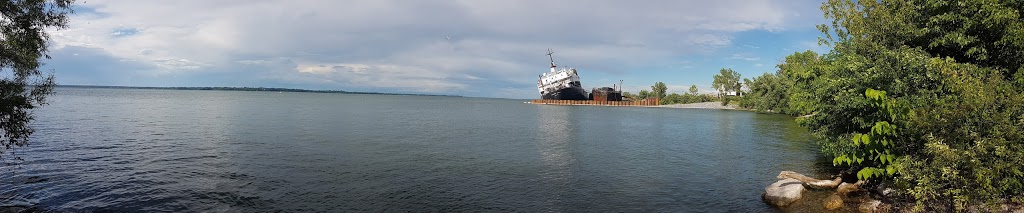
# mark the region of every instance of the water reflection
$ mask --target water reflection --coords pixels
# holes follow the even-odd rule
[[[570,142],[574,132],[570,115],[571,107],[561,106],[544,106],[539,108],[539,135],[538,146],[545,168],[540,175],[545,179],[559,183],[566,183],[572,174],[571,166],[575,160],[569,149]]]
[[[560,212],[574,209],[571,202],[575,200],[573,195],[575,190],[573,186],[574,176],[574,169],[577,160],[570,148],[575,141],[576,132],[572,115],[574,111],[573,107],[563,106],[538,106],[538,126],[536,146],[539,152],[543,167],[538,172],[539,177],[542,182],[539,196],[545,197],[541,201],[543,210]]]

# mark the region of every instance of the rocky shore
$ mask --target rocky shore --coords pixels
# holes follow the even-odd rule
[[[840,177],[832,180],[822,180],[811,178],[795,172],[789,171],[782,171],[777,177],[778,181],[766,187],[762,197],[765,202],[774,206],[782,208],[782,210],[794,210],[799,212],[810,211],[874,212],[882,212],[887,211],[888,205],[883,206],[878,197],[872,195],[866,190],[859,187],[865,183],[861,180],[856,183],[843,183]],[[804,193],[809,191],[820,192],[826,192],[831,195],[824,197],[817,196],[805,202],[799,207],[795,209],[787,209],[795,203],[805,198]],[[813,206],[823,207],[823,209],[813,208]]]

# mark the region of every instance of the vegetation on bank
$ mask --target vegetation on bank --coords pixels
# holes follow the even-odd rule
[[[825,34],[819,43],[831,47],[832,51],[823,55],[808,51],[787,56],[774,73],[769,73],[744,81],[748,91],[740,100],[740,106],[760,111],[793,115],[818,138],[823,153],[833,159],[833,164],[847,166],[860,178],[896,189],[896,198],[917,204],[908,207],[918,211],[942,211],[993,210],[1003,203],[1024,203],[1024,66],[1024,1],[958,1],[896,0],[869,1],[827,0],[821,7],[830,24],[817,26]]]
[[[666,84],[662,82],[657,82],[651,87],[651,91],[646,90],[642,90],[637,94],[632,94],[624,91],[623,96],[627,98],[637,100],[649,98],[660,98],[660,105],[675,104],[682,104],[706,102],[718,101],[719,97],[708,94],[698,94],[698,89],[696,85],[692,85],[689,89],[689,93],[679,94],[676,93],[666,94],[667,90]]]
[[[68,19],[67,15],[73,12],[72,4],[74,0],[49,0],[47,1],[0,1],[0,38],[0,84],[0,153],[7,149],[14,147],[26,145],[29,137],[34,131],[29,124],[33,119],[32,109],[46,104],[46,97],[51,94],[54,84],[53,74],[41,72],[39,68],[42,64],[40,58],[49,58],[47,42],[49,37],[48,30],[59,30],[67,28]]]

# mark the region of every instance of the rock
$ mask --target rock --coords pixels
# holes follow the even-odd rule
[[[840,208],[843,206],[844,202],[841,196],[837,193],[834,193],[825,199],[823,204],[826,209],[831,210],[835,210]]]
[[[769,204],[781,207],[786,206],[800,199],[805,189],[802,181],[787,178],[787,179],[780,180],[766,187],[763,196],[764,201]]]
[[[847,183],[841,183],[837,188],[837,194],[844,196],[846,196],[848,193],[861,190],[859,187],[859,185],[863,184],[863,181],[858,181],[858,183],[851,184]]]
[[[881,193],[880,194],[887,197],[894,192],[894,190],[890,188],[884,188],[885,189],[881,190]]]
[[[877,200],[869,200],[869,201],[861,203],[858,208],[859,208],[860,212],[867,213],[871,213],[876,211],[881,204],[881,201]]]

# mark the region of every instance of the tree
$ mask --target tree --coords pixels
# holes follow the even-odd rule
[[[727,92],[738,92],[741,87],[741,83],[740,82],[741,76],[739,73],[728,68],[724,68],[720,70],[720,73],[714,76],[712,86],[719,91],[720,94]]]
[[[646,90],[642,90],[638,92],[637,97],[639,99],[645,99],[649,97],[650,97],[650,92],[649,92]]]
[[[652,89],[652,96],[656,97],[660,99],[664,99],[666,97],[667,87],[665,83],[661,82],[657,82],[651,87]]]
[[[690,94],[693,95],[697,95],[698,91],[698,87],[695,85],[691,85],[691,87],[689,89]]]
[[[790,97],[807,99],[795,107],[811,116],[798,118],[799,122],[812,130],[819,139],[823,152],[832,157],[834,164],[850,166],[860,179],[886,182],[897,189],[898,194],[917,201],[916,210],[944,212],[969,210],[1003,202],[1024,202],[1024,130],[1024,35],[1024,1],[964,1],[892,0],[869,1],[829,0],[820,7],[831,24],[818,26],[825,36],[818,42],[832,47],[832,51],[818,59],[796,55],[793,69],[781,67],[785,76],[794,77]]]
[[[766,73],[751,80],[745,79],[749,91],[742,99],[741,107],[751,108],[761,112],[789,113],[788,100],[789,85],[785,77],[779,74]]]
[[[46,29],[66,29],[68,20],[67,15],[73,13],[72,6],[73,0],[41,0],[37,1],[6,1],[0,2],[0,36],[0,44],[0,104],[0,143],[4,149],[9,149],[13,146],[24,146],[27,142],[28,136],[34,131],[28,124],[33,118],[31,110],[46,104],[46,96],[53,93],[54,79],[52,74],[44,74],[38,69],[42,64],[40,58],[51,58],[48,54],[47,43],[49,36]]]
[[[820,58],[818,54],[813,51],[808,50],[804,52],[797,52],[785,57],[784,62],[777,65],[778,69],[776,75],[782,81],[781,83],[789,87],[786,96],[787,114],[798,116],[807,115],[813,112],[817,109],[816,102],[812,101],[815,94],[815,88],[821,88],[815,85],[818,81],[825,64]]]

